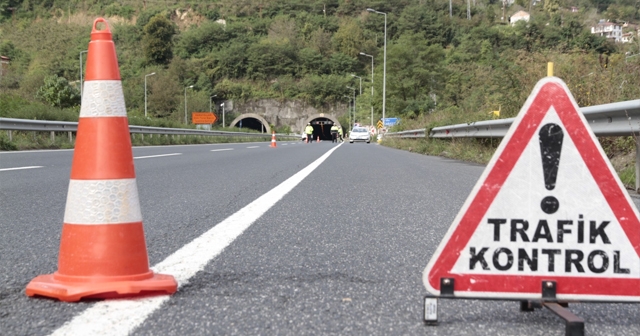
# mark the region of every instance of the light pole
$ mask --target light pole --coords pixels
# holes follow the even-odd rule
[[[349,123],[350,124],[352,124],[350,106],[351,108],[352,97],[346,95],[342,96],[348,99],[349,99],[348,109]]]
[[[347,88],[353,90],[353,118],[351,128],[353,128],[355,124],[356,114],[356,94],[355,96],[356,89],[352,87],[347,86]]]
[[[185,115],[184,113],[185,119],[185,124],[188,124],[187,111],[187,88],[193,88],[193,85],[189,85],[191,86],[185,87],[184,91],[185,105]]]
[[[351,75],[351,76],[359,79],[360,80],[359,87],[359,95],[362,95],[362,77],[358,76],[357,76],[354,74]]]
[[[367,11],[372,12],[379,14],[383,14],[385,18],[384,35],[384,49],[383,72],[383,83],[382,106],[382,119],[383,123],[385,122],[386,102],[386,49],[387,41],[386,43],[387,35],[387,13],[381,12],[367,7]]]
[[[223,118],[222,120],[223,124],[223,128],[225,128],[225,104],[224,102],[220,105],[222,108],[222,114]]]
[[[214,96],[210,96],[210,112],[212,112],[212,98],[216,97],[218,95],[212,95]]]
[[[83,69],[82,54],[88,52],[88,50],[84,50],[79,53],[80,67],[80,91],[81,101],[82,103],[83,87],[83,82],[82,84],[83,76]]]
[[[371,97],[370,101],[371,109],[371,125],[374,125],[373,120],[373,106],[374,86],[374,57],[363,52],[361,52],[358,54],[371,58]]]
[[[144,81],[144,92],[145,96],[144,103],[144,108],[145,114],[144,112],[145,119],[147,116],[147,77],[157,74],[154,72],[146,75],[145,74]]]

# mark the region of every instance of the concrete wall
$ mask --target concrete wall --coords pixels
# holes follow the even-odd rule
[[[277,127],[287,125],[291,128],[292,132],[301,133],[304,128],[306,122],[311,116],[326,117],[330,116],[336,119],[341,116],[347,114],[347,104],[338,103],[319,108],[316,108],[300,101],[288,101],[282,102],[271,99],[262,99],[243,103],[227,101],[226,106],[226,111],[231,112],[237,115],[241,114],[252,113],[263,116],[269,123]]]

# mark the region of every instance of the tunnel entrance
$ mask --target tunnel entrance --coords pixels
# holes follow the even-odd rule
[[[331,127],[334,125],[334,121],[327,118],[319,117],[321,118],[316,118],[310,121],[310,122],[314,129],[313,136],[314,141],[318,139],[318,135],[322,141],[332,141],[331,131]]]
[[[264,126],[260,120],[253,118],[249,117],[247,118],[241,119],[236,122],[235,126],[241,129],[249,129],[256,130],[261,132],[265,132],[266,130]]]

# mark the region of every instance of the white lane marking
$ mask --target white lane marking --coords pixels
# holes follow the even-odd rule
[[[250,146],[245,148],[250,148],[248,149],[253,148],[257,148],[260,146]]]
[[[319,158],[274,188],[224,220],[168,257],[152,268],[155,272],[174,275],[180,288],[189,282],[190,278],[203,269],[214,258],[218,255],[241,234],[275,204],[309,175],[337,149],[340,145],[332,148]],[[127,335],[140,325],[157,309],[165,302],[169,300],[170,296],[164,295],[134,299],[105,300],[97,303],[72,319],[61,327],[54,331],[52,335]]]
[[[234,148],[226,148],[224,149],[214,149],[210,151],[212,152],[225,151],[234,150]]]
[[[6,168],[0,169],[0,171],[7,171],[20,170],[31,169],[42,168],[45,166],[24,166],[26,167],[22,167]]]
[[[288,145],[286,143],[281,145],[284,145],[282,146]]]
[[[134,157],[134,159],[142,159],[151,158],[164,157],[171,156],[182,155],[182,153],[173,153],[169,154],[153,155],[148,156],[144,156]]]

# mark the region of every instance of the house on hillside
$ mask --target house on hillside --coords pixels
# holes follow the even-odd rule
[[[523,20],[528,22],[530,19],[530,14],[522,10],[517,12],[510,17],[510,23],[512,26],[515,25],[516,22],[521,21]]]
[[[605,37],[618,43],[621,42],[622,34],[622,25],[617,23],[609,22],[604,20],[600,20],[600,22],[595,26],[591,27],[591,33],[596,35]]]

